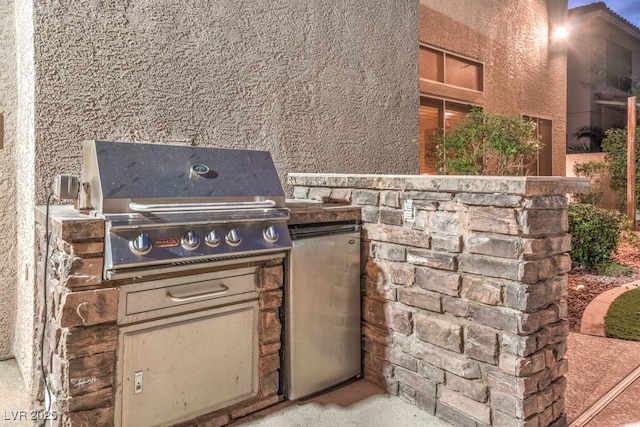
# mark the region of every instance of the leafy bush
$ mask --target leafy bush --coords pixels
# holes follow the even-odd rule
[[[573,204],[568,206],[569,232],[572,236],[573,249],[570,253],[574,265],[596,267],[611,260],[611,256],[616,250],[620,240],[621,218],[618,213],[586,204]]]
[[[436,155],[438,159],[436,166],[440,174],[477,175],[523,175],[526,171],[526,164],[534,160],[540,145],[539,141],[535,134],[535,122],[518,117],[510,117],[488,114],[478,108],[474,108],[460,125],[455,128],[436,135]]]
[[[598,205],[602,199],[604,192],[602,188],[602,178],[607,172],[607,165],[603,162],[591,161],[584,163],[577,163],[574,167],[574,172],[577,177],[585,177],[590,179],[590,188],[588,193],[584,194],[577,194],[574,196],[577,202],[581,204],[587,204]]]
[[[616,192],[616,206],[622,211],[626,211],[627,197],[627,133],[626,129],[614,128],[606,130],[604,139],[602,142],[602,148],[605,153],[605,159],[608,165],[609,171],[611,178],[611,188]],[[638,164],[640,164],[640,138],[636,138],[636,186],[636,210],[640,205],[640,175],[638,172]],[[636,129],[636,135],[640,136],[640,127]]]

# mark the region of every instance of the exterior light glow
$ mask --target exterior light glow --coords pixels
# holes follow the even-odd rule
[[[558,27],[554,30],[553,35],[553,39],[558,40],[566,39],[569,35],[569,33],[566,27]]]

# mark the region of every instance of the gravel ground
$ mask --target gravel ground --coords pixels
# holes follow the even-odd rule
[[[579,333],[581,317],[587,305],[601,293],[609,289],[634,281],[640,280],[640,249],[628,242],[623,242],[619,245],[617,253],[612,257],[617,262],[629,266],[634,270],[632,276],[610,276],[598,275],[592,270],[580,267],[576,267],[569,272],[567,301],[568,305],[568,319],[570,323],[570,331]]]

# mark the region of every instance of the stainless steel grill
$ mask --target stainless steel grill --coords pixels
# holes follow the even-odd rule
[[[262,151],[221,149],[215,148],[101,141],[86,141],[83,146],[82,201],[93,213],[106,219],[104,278],[113,279],[138,276],[150,272],[178,271],[193,268],[191,264],[285,251],[292,246],[287,226],[289,211],[285,206],[285,197],[270,154]]]

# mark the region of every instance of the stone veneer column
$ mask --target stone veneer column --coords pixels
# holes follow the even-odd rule
[[[567,364],[565,356],[568,332],[566,296],[567,274],[571,266],[566,193],[585,192],[588,188],[587,180],[546,177],[486,177],[289,174],[289,180],[294,186],[294,197],[362,205],[364,251],[363,340],[365,377],[404,399],[456,425],[533,426],[566,425],[564,410]]]
[[[77,212],[71,205],[50,207],[50,246],[47,282],[47,321],[44,345],[44,362],[48,385],[57,402],[50,408],[58,414],[52,425],[73,426],[112,426],[114,422],[114,406],[116,386],[116,361],[119,327],[117,323],[119,288],[127,283],[102,281],[104,238],[104,220]],[[212,427],[223,426],[236,419],[279,402],[281,330],[279,311],[282,303],[284,273],[281,259],[261,264],[258,275],[259,307],[259,387],[257,396],[234,405],[177,425]],[[37,234],[40,238],[40,246],[35,253],[39,260],[38,276],[37,318],[42,320],[43,268],[45,249],[45,207],[39,207],[37,211]],[[42,325],[40,320],[34,332],[39,350]],[[42,384],[39,365],[36,371],[35,383]]]

